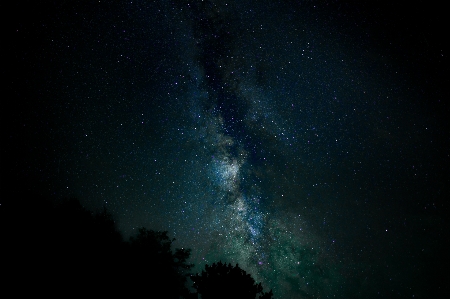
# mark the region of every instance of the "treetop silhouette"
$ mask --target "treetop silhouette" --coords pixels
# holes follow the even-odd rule
[[[190,275],[189,270],[194,266],[186,262],[190,255],[191,249],[177,248],[173,252],[171,247],[174,239],[169,239],[167,231],[160,232],[147,229],[143,227],[141,227],[136,237],[131,237],[129,243],[130,269],[128,278],[131,284],[136,284],[144,286],[148,290],[149,294],[153,294],[157,289],[164,293],[158,294],[164,298],[170,298],[189,297],[190,293],[186,286],[187,278]],[[130,295],[140,295],[139,291],[135,290],[138,292]]]
[[[202,297],[202,299],[219,298],[248,299],[271,299],[273,295],[272,291],[264,292],[261,283],[256,284],[255,280],[247,273],[236,264],[234,267],[230,264],[225,264],[220,261],[218,263],[214,263],[210,266],[206,264],[204,272],[190,277],[193,282],[193,286]]]
[[[21,289],[25,282],[29,289],[36,293],[43,293],[59,297],[61,289],[68,290],[80,297],[88,291],[92,294],[103,296],[138,297],[144,294],[151,298],[198,298],[199,293],[203,299],[213,298],[254,299],[272,299],[272,292],[264,293],[261,284],[256,284],[254,279],[237,265],[219,263],[206,266],[203,272],[194,276],[190,272],[193,266],[188,261],[191,250],[183,248],[172,248],[175,239],[169,238],[167,231],[154,231],[141,227],[135,236],[131,237],[128,242],[124,241],[111,214],[105,209],[99,213],[93,213],[84,208],[77,199],[70,199],[57,204],[42,204],[38,201],[23,215],[20,209],[8,208],[15,217],[16,224],[5,234],[3,229],[2,237],[6,240],[4,248],[5,254],[16,262],[6,267],[3,272],[9,273],[10,281],[6,284],[15,289]],[[197,292],[193,292],[188,287],[189,275],[194,283],[193,287]],[[61,287],[57,289],[53,288],[54,284]],[[45,274],[40,269],[46,269]]]

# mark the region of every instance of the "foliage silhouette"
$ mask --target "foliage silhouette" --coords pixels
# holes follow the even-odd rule
[[[171,298],[188,297],[190,293],[186,286],[187,278],[190,275],[189,270],[194,266],[186,262],[190,255],[190,249],[175,249],[174,253],[170,247],[175,239],[170,239],[167,234],[167,231],[161,232],[151,230],[141,227],[136,237],[131,237],[128,249],[130,254],[131,264],[131,283],[145,286],[145,289],[163,291],[160,293],[153,293],[165,298]],[[137,295],[142,293],[138,291]]]
[[[241,269],[237,263],[234,267],[230,264],[226,265],[220,261],[218,263],[214,263],[210,266],[206,264],[204,272],[202,271],[201,275],[197,274],[195,276],[191,276],[191,280],[194,282],[193,287],[202,297],[202,299],[219,298],[248,299],[253,299],[257,298],[264,299],[271,299],[273,295],[272,291],[264,292],[261,283],[256,284],[254,279],[242,269]]]
[[[67,292],[76,296],[85,296],[88,291],[90,295],[132,297],[145,295],[149,297],[168,298],[187,298],[191,295],[186,286],[187,278],[192,267],[187,261],[190,255],[190,249],[172,249],[171,245],[174,239],[169,239],[167,232],[158,232],[141,228],[136,236],[125,242],[116,227],[115,221],[105,208],[101,213],[94,214],[86,209],[75,199],[63,200],[59,204],[28,197],[27,205],[11,204],[6,205],[9,219],[1,219],[3,224],[9,224],[1,228],[2,252],[12,262],[5,265],[0,271],[6,278],[4,282],[6,288],[10,288],[18,294],[27,295],[45,294],[52,297],[61,297]]]
[[[20,294],[27,295],[43,293],[49,296],[63,296],[62,290],[70,290],[72,296],[85,296],[87,291],[90,295],[135,297],[145,295],[151,298],[197,298],[200,293],[203,299],[214,298],[251,298],[272,299],[272,292],[264,293],[261,284],[256,284],[253,278],[238,266],[225,265],[220,262],[211,266],[207,265],[200,275],[192,276],[190,272],[193,266],[188,261],[192,250],[172,247],[174,239],[169,238],[167,231],[154,231],[141,227],[136,235],[124,242],[113,218],[106,209],[96,214],[86,210],[77,199],[64,200],[57,203],[29,197],[26,204],[5,205],[10,218],[2,220],[1,236],[4,241],[2,250],[6,257],[14,261],[0,271],[7,276],[4,285],[16,290],[21,290]],[[189,291],[187,278],[191,276],[196,294]],[[7,214],[2,209],[2,215]]]

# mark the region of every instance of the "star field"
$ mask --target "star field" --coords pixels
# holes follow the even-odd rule
[[[446,49],[433,31],[440,24],[426,22],[433,17],[426,9],[418,23],[396,5],[379,7],[360,4],[342,4],[335,1],[261,1],[141,1],[107,2],[82,1],[74,3],[46,4],[42,14],[28,19],[20,17],[10,26],[11,45],[7,46],[17,66],[7,83],[14,96],[14,119],[8,124],[6,156],[13,157],[7,169],[32,181],[32,189],[53,198],[75,197],[94,212],[106,206],[117,220],[120,231],[128,238],[141,226],[168,231],[178,247],[192,248],[191,260],[197,271],[214,262],[237,263],[278,298],[411,298],[443,295],[446,289],[434,275],[444,268],[443,244],[448,244],[449,146],[445,78],[441,75],[446,67]]]

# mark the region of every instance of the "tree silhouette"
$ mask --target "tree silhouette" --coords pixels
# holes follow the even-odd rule
[[[131,274],[128,278],[131,285],[141,285],[149,295],[157,295],[163,298],[170,298],[189,297],[190,293],[186,286],[187,278],[190,275],[189,270],[194,266],[186,262],[190,255],[190,249],[175,249],[174,253],[170,247],[175,239],[170,239],[167,234],[167,231],[161,232],[140,228],[137,236],[130,238],[129,246],[130,260],[131,258],[130,269]],[[141,295],[142,289],[138,289],[136,295]]]
[[[202,299],[219,298],[248,299],[253,299],[257,298],[262,299],[271,299],[273,295],[272,291],[264,292],[261,283],[256,284],[254,279],[236,264],[234,267],[230,264],[226,265],[220,261],[217,264],[213,262],[212,266],[206,265],[204,271],[202,271],[201,275],[197,274],[190,277],[193,282],[193,286],[202,297]]]
[[[30,196],[20,199],[21,205],[7,207],[12,218],[8,219],[10,228],[7,234],[2,234],[4,255],[14,262],[2,269],[9,277],[5,285],[14,289],[22,290],[23,296],[41,293],[51,297],[59,297],[64,296],[60,290],[71,290],[71,295],[77,296],[88,290],[92,293],[99,291],[113,283],[109,282],[118,276],[116,260],[124,243],[112,217],[106,210],[98,214],[94,214],[83,207],[77,199],[63,199],[58,202],[51,202],[42,198]]]
[[[117,228],[113,218],[106,209],[99,213],[93,213],[86,209],[75,199],[67,199],[53,203],[33,197],[25,198],[27,206],[7,204],[9,219],[0,219],[5,226],[0,228],[0,235],[5,242],[0,250],[8,260],[14,261],[1,268],[0,273],[5,274],[5,287],[18,292],[24,296],[43,294],[52,297],[63,297],[69,294],[78,297],[89,295],[107,297],[139,297],[144,294],[150,298],[188,298],[192,295],[187,288],[187,278],[192,265],[187,263],[190,253],[189,249],[175,249],[171,247],[174,240],[169,238],[167,232],[159,232],[141,228],[136,236],[125,242]]]
[[[85,296],[88,291],[92,296],[139,297],[144,294],[150,298],[197,298],[200,293],[203,299],[213,298],[254,299],[272,299],[272,292],[264,293],[261,284],[256,284],[253,278],[237,265],[233,267],[220,262],[211,266],[207,265],[201,275],[191,276],[190,271],[194,265],[187,263],[190,256],[190,249],[172,247],[174,239],[169,238],[167,230],[163,232],[140,228],[136,236],[131,237],[128,242],[123,241],[122,237],[111,214],[105,209],[99,213],[93,213],[83,207],[77,199],[70,199],[54,204],[31,197],[26,207],[7,205],[10,217],[8,221],[1,219],[3,224],[8,224],[9,231],[2,227],[0,231],[2,238],[6,241],[2,249],[6,257],[15,262],[0,271],[8,275],[6,284],[14,290],[24,290],[36,294],[42,293],[51,296],[64,296],[61,290],[69,291],[72,295]],[[190,275],[194,283],[193,287],[197,292],[192,294],[187,287],[187,279]],[[25,283],[28,288],[22,288]]]

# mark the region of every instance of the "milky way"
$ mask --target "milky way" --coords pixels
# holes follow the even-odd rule
[[[285,223],[288,219],[277,221],[270,211],[271,201],[280,200],[262,192],[262,181],[259,177],[267,170],[262,166],[256,169],[255,165],[263,165],[267,159],[272,159],[277,156],[272,151],[271,147],[278,147],[276,139],[288,141],[291,135],[279,125],[284,122],[273,107],[272,98],[265,96],[266,92],[255,84],[251,66],[242,65],[246,53],[234,48],[239,45],[237,38],[245,39],[235,29],[234,20],[222,19],[221,8],[212,2],[196,6],[193,12],[193,34],[196,40],[194,62],[200,71],[196,81],[200,81],[200,92],[207,95],[203,98],[194,99],[195,106],[201,106],[201,113],[193,118],[200,118],[198,131],[203,133],[199,140],[210,155],[204,168],[209,185],[214,191],[215,198],[204,199],[207,205],[212,202],[210,221],[206,222],[211,229],[219,231],[220,238],[216,239],[220,245],[216,248],[211,248],[211,257],[206,258],[206,262],[222,259],[226,262],[238,263],[253,274],[256,279],[269,284],[276,291],[282,290],[285,277],[299,275],[291,272],[290,264],[299,265],[302,258],[293,248],[308,247],[304,237],[294,235],[287,228]],[[272,139],[273,144],[265,145],[261,139],[261,132]],[[275,269],[288,272],[281,275],[269,275]],[[279,254],[280,248],[286,246],[288,250]]]

